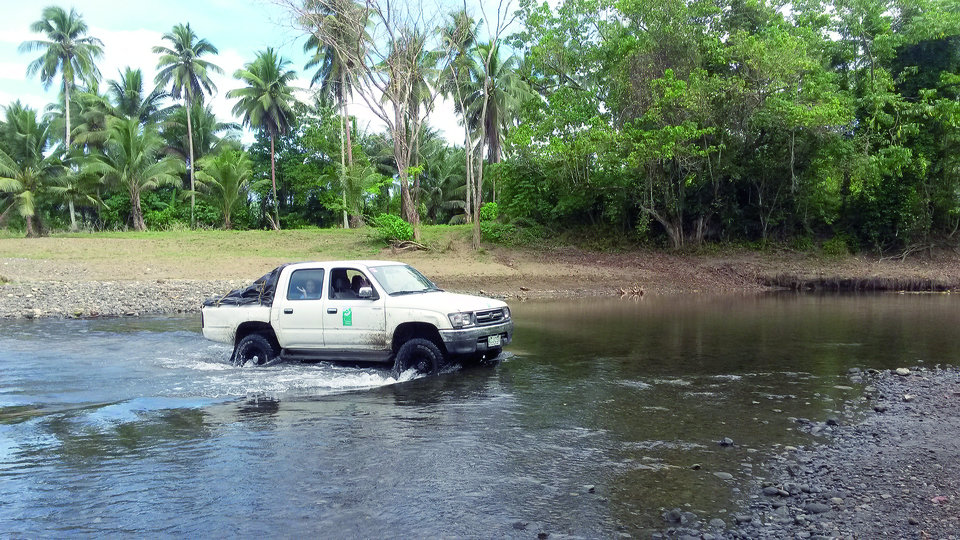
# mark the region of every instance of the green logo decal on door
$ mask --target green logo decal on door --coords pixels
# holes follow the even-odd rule
[[[352,309],[348,308],[343,310],[342,315],[342,322],[343,326],[352,326]]]

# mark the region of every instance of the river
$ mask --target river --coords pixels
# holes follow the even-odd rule
[[[664,525],[662,512],[673,507],[728,521],[745,503],[739,486],[763,472],[763,463],[786,445],[808,445],[818,438],[797,430],[796,417],[824,421],[860,395],[846,370],[955,363],[960,356],[960,311],[951,295],[790,296],[650,297],[640,300],[594,299],[514,303],[515,340],[498,366],[466,369],[451,367],[440,375],[396,382],[386,370],[349,366],[287,363],[265,368],[235,368],[226,363],[231,350],[201,338],[198,316],[85,320],[3,321],[0,336],[0,534],[17,537],[107,536],[430,537],[589,537],[642,536]]]

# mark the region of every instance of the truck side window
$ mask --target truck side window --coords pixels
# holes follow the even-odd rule
[[[329,298],[334,299],[360,299],[359,292],[360,288],[366,286],[371,286],[368,278],[359,270],[342,268],[338,268],[331,271],[331,276]],[[373,300],[379,297],[374,289],[374,296],[369,300]]]
[[[287,293],[287,300],[308,300],[321,298],[324,273],[324,269],[307,269],[294,271],[291,276]]]

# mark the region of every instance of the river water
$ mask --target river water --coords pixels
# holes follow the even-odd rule
[[[795,416],[823,421],[859,394],[844,374],[850,367],[877,368],[955,363],[960,356],[960,313],[955,296],[939,295],[823,296],[774,295],[758,297],[687,297],[514,303],[515,339],[501,363],[493,367],[449,370],[439,376],[397,381],[384,370],[324,364],[283,364],[266,368],[235,368],[226,363],[231,350],[201,338],[198,317],[2,322],[0,337],[0,534],[17,537],[108,536],[455,537],[590,537],[641,536],[663,525],[662,510],[675,507],[728,521],[745,501],[740,489],[782,445],[809,444],[817,439],[796,429]],[[735,440],[731,448],[716,444],[725,436]],[[733,480],[718,479],[715,472],[731,473]]]

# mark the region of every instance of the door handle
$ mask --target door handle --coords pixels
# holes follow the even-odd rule
[[[283,312],[285,313],[283,314],[291,314],[293,313],[293,309],[291,308],[285,308]]]
[[[326,310],[328,314],[333,314],[337,313],[337,308],[327,308],[327,310]]]

